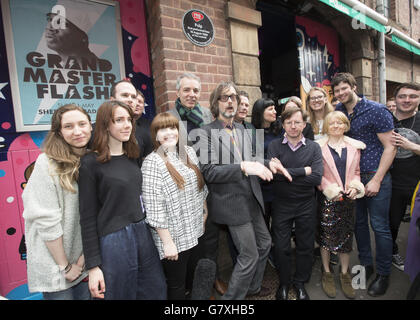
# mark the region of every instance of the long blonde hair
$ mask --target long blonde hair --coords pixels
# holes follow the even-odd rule
[[[312,92],[316,91],[320,91],[324,96],[326,100],[325,104],[323,108],[324,113],[323,115],[323,119],[325,119],[326,115],[333,111],[334,111],[334,109],[328,99],[328,96],[326,92],[323,88],[319,87],[312,87],[309,91],[306,98],[306,103],[307,109],[309,116],[309,121],[313,129],[314,134],[319,134],[322,132],[321,131],[315,117],[315,114],[310,105],[310,96]]]
[[[50,160],[50,164],[54,166],[50,169],[53,169],[52,173],[58,176],[61,186],[68,191],[75,193],[76,191],[72,184],[78,180],[80,162],[80,155],[75,154],[72,148],[64,139],[61,134],[61,122],[63,114],[69,111],[77,110],[86,115],[87,119],[91,122],[89,114],[82,108],[74,104],[67,104],[55,110],[51,120],[51,127],[42,145],[42,151],[47,155]]]

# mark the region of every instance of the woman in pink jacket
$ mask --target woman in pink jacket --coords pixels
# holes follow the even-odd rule
[[[321,184],[318,188],[322,192],[319,205],[319,242],[321,249],[321,256],[323,268],[322,287],[328,297],[335,297],[336,293],[334,277],[329,268],[330,252],[338,252],[341,267],[340,274],[340,280],[342,291],[347,298],[355,298],[355,293],[351,283],[351,277],[349,273],[349,254],[352,249],[352,245],[354,225],[354,215],[355,199],[364,197],[364,187],[360,180],[360,171],[359,167],[360,155],[360,150],[366,147],[364,143],[343,135],[350,129],[350,123],[345,114],[339,111],[333,111],[326,116],[323,127],[323,132],[326,136],[316,141],[321,147],[323,158],[324,171]]]

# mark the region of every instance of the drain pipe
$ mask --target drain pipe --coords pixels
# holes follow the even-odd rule
[[[385,34],[382,32],[378,32],[378,67],[379,89],[379,103],[386,105],[386,66],[385,43]],[[385,12],[384,4],[384,0],[377,0],[377,12],[383,15]]]

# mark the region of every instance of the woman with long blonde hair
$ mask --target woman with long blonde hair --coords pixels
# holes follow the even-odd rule
[[[208,192],[204,183],[204,179],[198,167],[198,160],[193,148],[185,145],[182,151],[178,138],[179,132],[179,121],[169,113],[159,113],[151,123],[151,133],[154,146],[154,151],[145,158],[142,167],[144,181],[143,186],[143,196],[145,204],[147,222],[152,228],[152,234],[156,245],[158,249],[167,280],[168,290],[168,300],[180,300],[185,299],[185,288],[191,289],[194,270],[199,254],[199,238],[204,234],[204,226],[207,215],[206,199]]]
[[[25,221],[25,237],[27,249],[27,262],[28,284],[30,292],[42,292],[45,300],[55,300],[90,299],[87,283],[82,281],[88,275],[84,269],[84,259],[79,219],[78,187],[77,182],[79,174],[80,157],[85,153],[92,131],[90,116],[85,110],[75,104],[67,104],[54,111],[51,121],[51,127],[42,146],[43,153],[37,158],[34,169],[23,192],[22,196],[24,207],[23,217]]]
[[[306,103],[307,109],[309,116],[309,121],[312,127],[314,134],[314,139],[317,140],[324,136],[322,133],[322,129],[324,120],[327,114],[333,111],[334,109],[331,104],[328,100],[327,94],[323,88],[319,87],[312,87],[309,91],[306,99]]]

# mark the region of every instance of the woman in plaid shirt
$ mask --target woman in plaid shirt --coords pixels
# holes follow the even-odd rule
[[[142,165],[143,183],[142,191],[146,212],[147,223],[152,227],[152,234],[159,253],[167,280],[168,292],[168,299],[173,300],[185,299],[186,277],[192,277],[194,273],[195,262],[198,255],[198,239],[204,234],[204,226],[207,215],[206,199],[208,192],[198,166],[198,160],[193,148],[185,145],[181,149],[178,137],[179,129],[179,122],[174,116],[168,113],[161,113],[156,116],[151,124],[151,133],[154,146],[154,151],[146,157]]]

